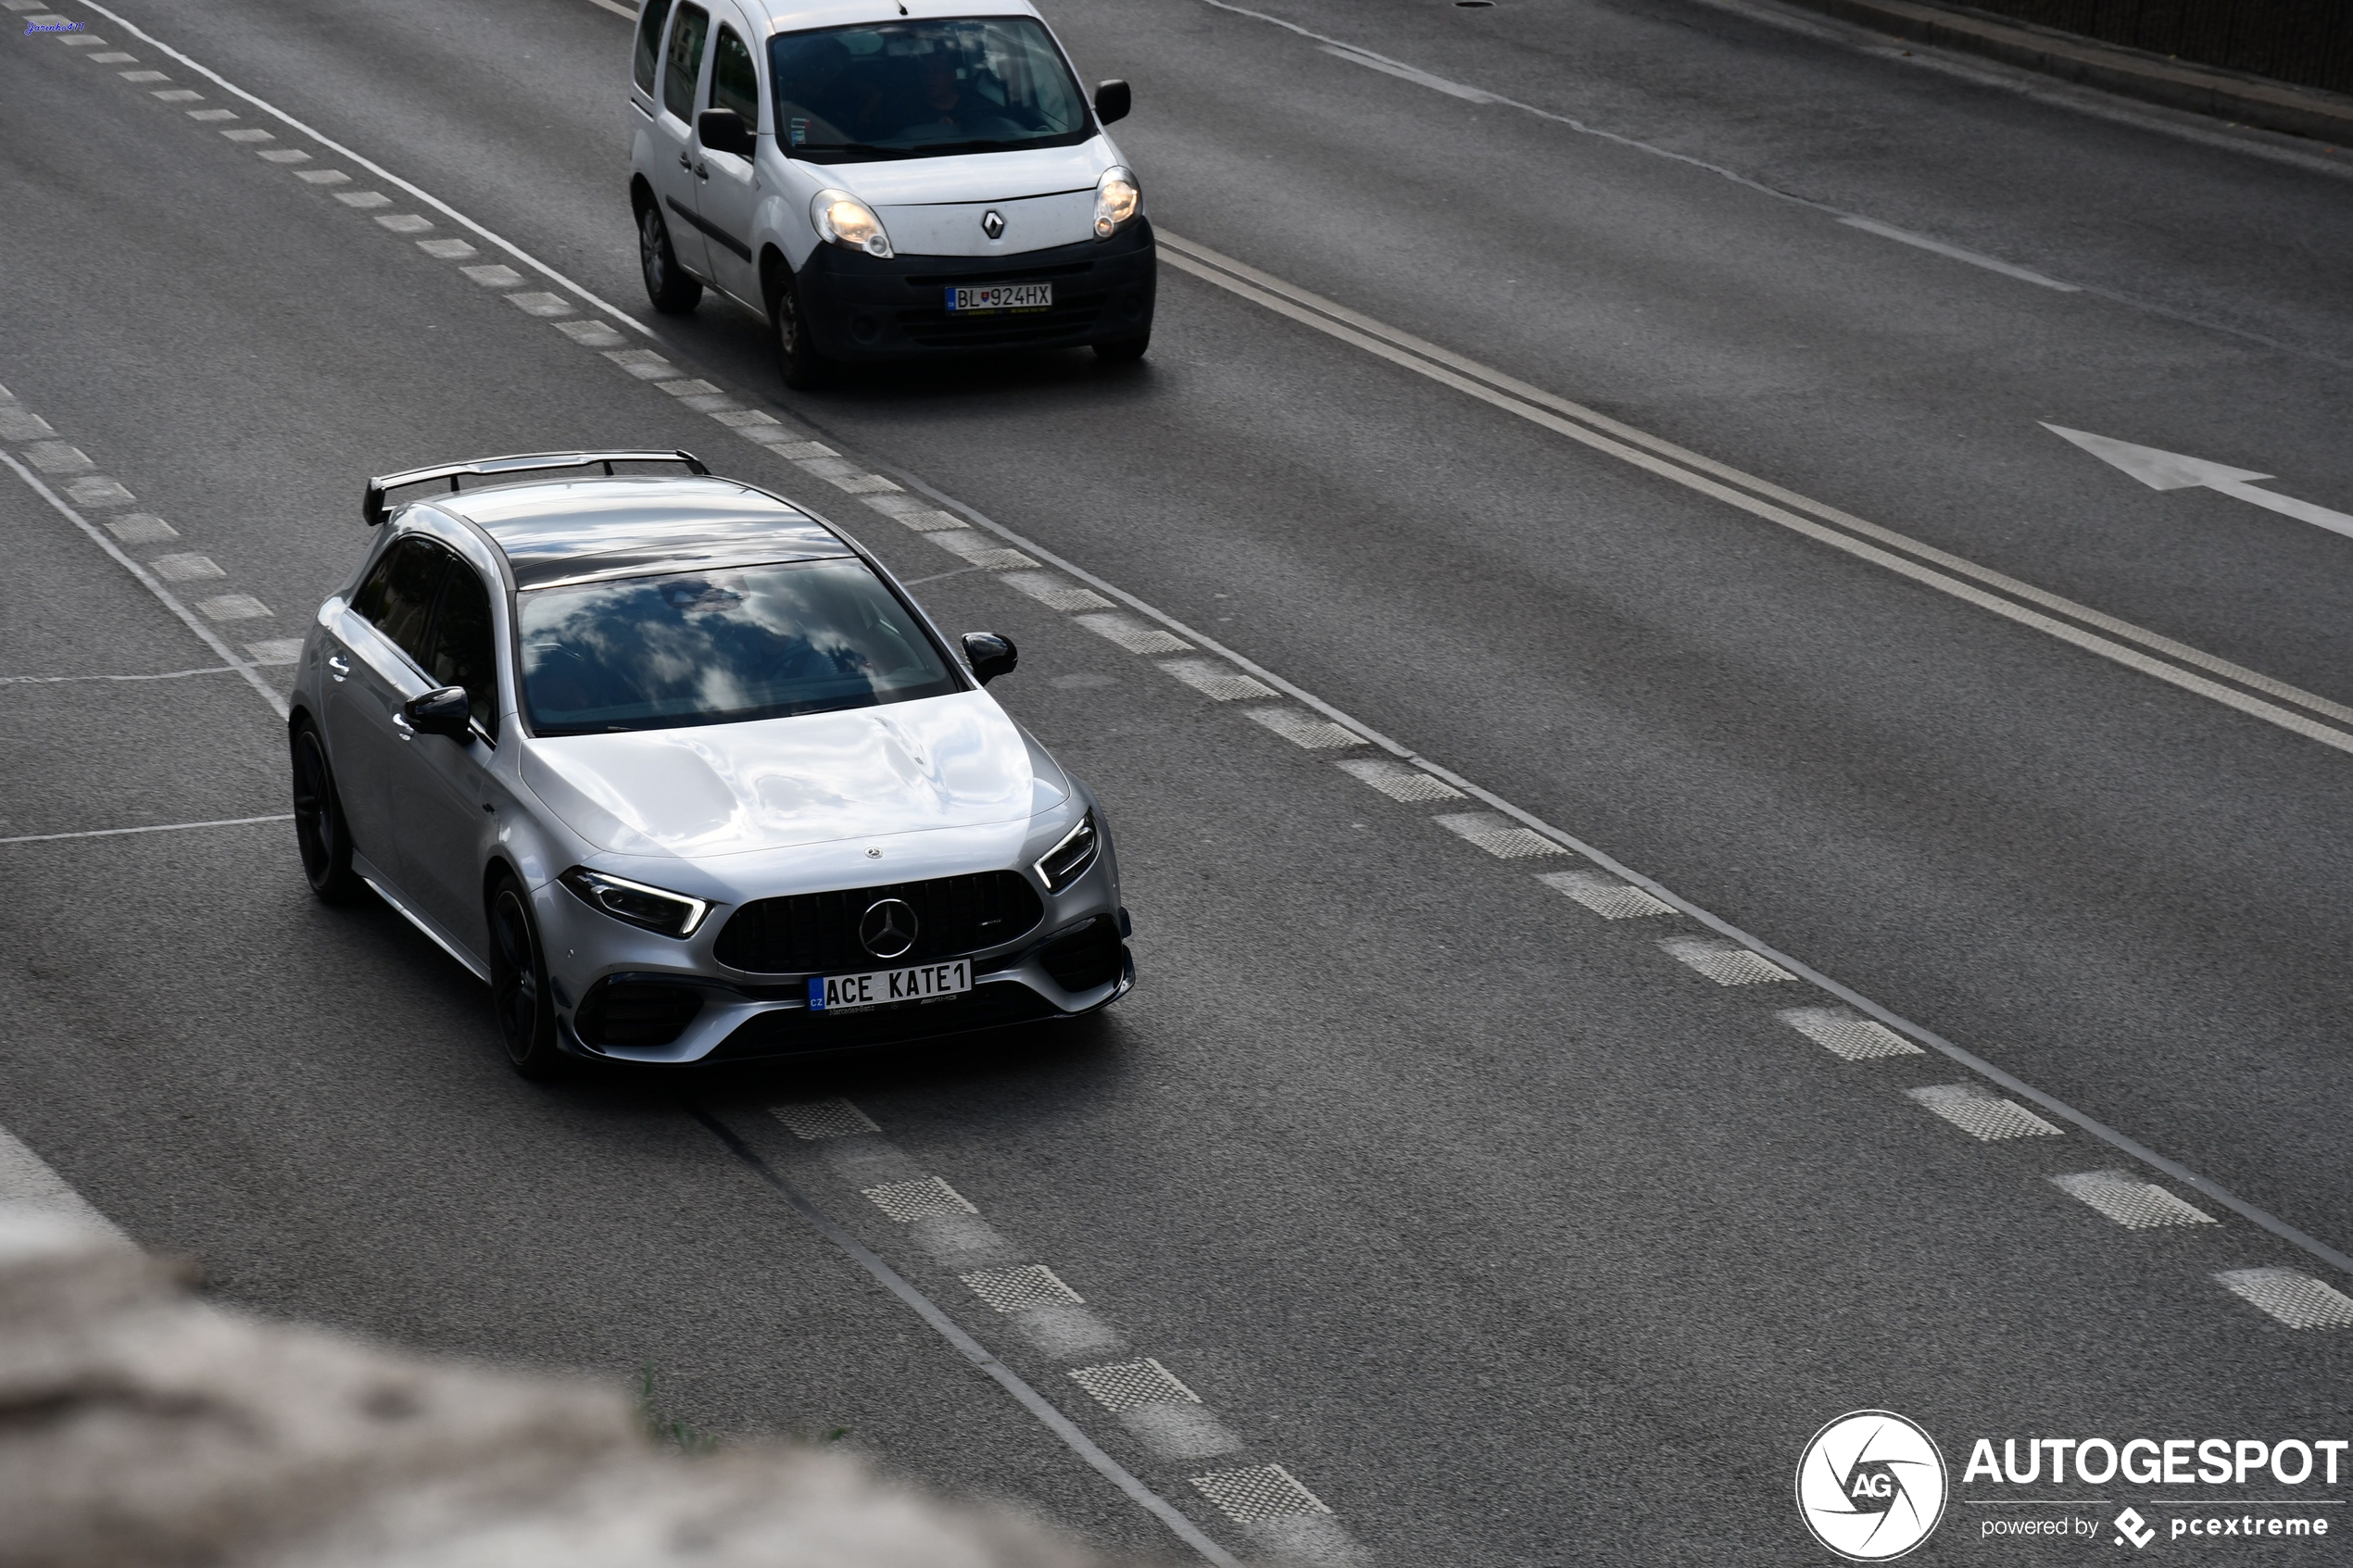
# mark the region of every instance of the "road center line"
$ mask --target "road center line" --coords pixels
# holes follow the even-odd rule
[[[0,837],[0,845],[9,845],[186,831],[226,826],[283,822],[294,820],[291,812],[271,815],[107,829]]]
[[[1014,1371],[1006,1366],[954,1322],[919,1288],[813,1205],[720,1121],[699,1107],[688,1104],[686,1110],[785,1200],[807,1223],[916,1313],[974,1365],[1001,1386],[1076,1454],[1164,1524],[1202,1559],[1222,1568],[1240,1568],[1236,1560],[1164,1499],[1101,1448]]]
[[[1301,323],[1610,456],[2044,633],[2347,753],[2353,753],[2353,735],[1964,582],[1954,570],[2029,599],[2301,706],[2353,722],[2353,709],[2049,593],[1721,465],[1334,305],[1161,230],[1164,255],[1178,269]],[[1936,562],[1940,570],[1878,546],[1883,544]],[[1815,518],[1836,519],[1836,529]]]

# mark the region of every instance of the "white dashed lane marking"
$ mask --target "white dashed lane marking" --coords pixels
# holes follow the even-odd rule
[[[296,169],[297,178],[307,182],[321,185],[330,185],[348,182],[351,177],[342,169]]]
[[[1784,1010],[1777,1015],[1782,1022],[1847,1060],[1865,1060],[1908,1054],[1924,1054],[1920,1047],[1881,1025],[1839,1008],[1818,1007]]]
[[[1660,949],[1722,986],[1793,981],[1796,977],[1744,946],[1712,938],[1695,937],[1672,937],[1659,941]]]
[[[232,621],[269,617],[273,612],[253,595],[233,594],[214,596],[199,601],[196,607],[211,619],[220,621]]]
[[[1203,658],[1164,660],[1156,668],[1216,702],[1276,697],[1279,694],[1254,678]],[[1086,589],[1072,589],[1073,595],[1081,594],[1100,604],[1104,602]]]
[[[529,315],[541,318],[548,318],[572,315],[574,309],[571,303],[550,292],[523,292],[502,296],[511,305]]]
[[[1063,612],[1111,608],[1111,603],[1090,590],[1076,585],[1051,573],[1038,571],[1012,571],[1001,574],[1000,581],[1051,608]],[[938,519],[946,528],[961,528],[959,521],[938,511],[926,511],[909,515]],[[898,521],[908,522],[908,516],[901,516]]]
[[[1142,654],[1191,652],[1192,645],[1159,628],[1150,626],[1122,612],[1105,611],[1076,615],[1074,619],[1076,623],[1132,653]]]
[[[1306,749],[1343,749],[1365,744],[1365,737],[1342,726],[1302,710],[1287,707],[1252,708],[1241,710],[1247,718],[1293,744]],[[1104,617],[1079,617],[1082,622]],[[1131,651],[1157,651],[1139,648]]]
[[[864,1195],[902,1225],[931,1218],[977,1214],[977,1210],[942,1178],[935,1175],[913,1181],[887,1184],[864,1190]]]
[[[1192,1477],[1190,1483],[1238,1524],[1251,1524],[1306,1515],[1332,1513],[1331,1509],[1279,1464],[1268,1464]]]
[[[784,1104],[772,1107],[772,1113],[799,1139],[809,1141],[880,1133],[880,1127],[848,1099],[837,1098],[823,1101]]]
[[[926,535],[928,542],[963,558],[975,566],[993,570],[1034,568],[1039,563],[1021,552],[1004,547],[995,539],[970,530],[934,532]]]
[[[1432,819],[1439,825],[1501,859],[1566,855],[1567,851],[1561,845],[1491,811],[1441,814]]]
[[[960,1274],[959,1279],[997,1312],[1010,1314],[1038,1307],[1084,1305],[1084,1298],[1047,1266],[1036,1264],[978,1271]]]
[[[389,214],[377,216],[373,221],[390,232],[401,234],[423,233],[435,227],[430,220],[415,214]]]
[[[2213,1218],[2166,1190],[2118,1169],[2052,1176],[2050,1182],[2123,1227],[2133,1229],[2215,1223]]]
[[[2353,1298],[2329,1285],[2292,1268],[2274,1266],[2221,1272],[2212,1276],[2221,1285],[2288,1327],[2301,1329],[2353,1327]]]
[[[92,460],[77,447],[61,441],[37,442],[24,448],[23,455],[33,466],[45,473],[78,473],[86,471],[94,466]]]
[[[1465,798],[1463,792],[1425,771],[1405,763],[1379,758],[1338,759],[1333,765],[1395,801],[1410,804]]]
[[[368,209],[391,206],[391,198],[380,192],[372,191],[336,192],[334,199],[346,206],[359,209]]]
[[[227,573],[208,558],[200,554],[183,553],[159,556],[148,560],[149,567],[168,582],[184,582],[223,578]]]
[[[1073,1370],[1069,1375],[1107,1410],[1116,1412],[1157,1403],[1202,1403],[1198,1395],[1156,1360],[1150,1359]]]
[[[503,289],[512,288],[523,282],[522,275],[511,268],[502,264],[484,264],[461,268],[460,271],[471,280],[485,287]]]
[[[452,238],[444,238],[416,242],[421,250],[437,259],[447,260],[461,259],[478,254],[476,247],[467,241]]]
[[[1675,913],[1674,907],[1641,889],[1602,872],[1590,871],[1565,871],[1540,874],[1538,880],[1607,920],[1617,920],[1649,917]]]
[[[1906,1090],[1906,1096],[1930,1110],[1948,1123],[1982,1141],[1995,1141],[2025,1136],[2059,1135],[2060,1129],[2024,1108],[1970,1083],[1920,1087]]]

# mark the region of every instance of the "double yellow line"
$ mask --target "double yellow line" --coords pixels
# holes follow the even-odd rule
[[[1160,228],[1162,257],[1176,268],[1293,320],[1622,461],[2070,645],[2351,755],[2353,730],[2323,722],[2313,714],[2353,726],[2353,709],[1759,479],[1387,325]]]

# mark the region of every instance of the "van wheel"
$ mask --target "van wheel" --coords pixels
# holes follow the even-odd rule
[[[292,791],[296,839],[306,878],[312,891],[323,903],[337,904],[351,902],[365,885],[352,868],[350,837],[321,742],[314,726],[306,719],[297,724],[292,735]]]
[[[560,1076],[568,1064],[557,1043],[557,1022],[544,957],[527,899],[513,878],[503,875],[493,887],[489,913],[493,1007],[510,1064],[525,1079],[543,1082]]]
[[[784,383],[792,390],[813,390],[825,384],[831,378],[833,367],[816,349],[806,329],[795,282],[779,266],[779,275],[771,282],[768,303],[775,356]]]
[[[668,314],[690,313],[699,302],[704,287],[680,267],[658,206],[648,200],[640,210],[638,227],[642,272],[649,301],[658,311]]]

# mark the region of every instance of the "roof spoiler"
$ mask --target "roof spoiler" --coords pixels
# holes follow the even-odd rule
[[[486,477],[538,470],[602,467],[606,475],[611,477],[615,462],[659,462],[682,464],[695,476],[708,475],[709,470],[696,456],[684,450],[549,453],[509,456],[412,470],[371,478],[366,485],[362,507],[363,523],[371,528],[381,525],[386,515],[385,492],[402,486],[447,480],[449,491],[456,494],[460,477]]]

